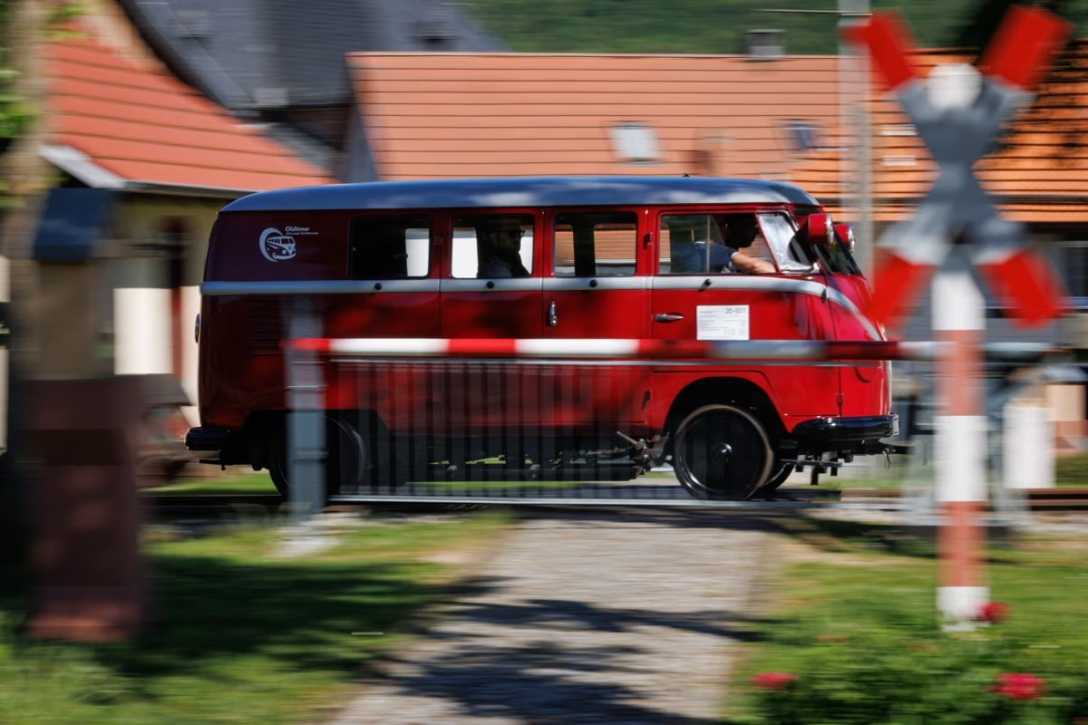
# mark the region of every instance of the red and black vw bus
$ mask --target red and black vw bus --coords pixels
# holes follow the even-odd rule
[[[863,314],[869,293],[840,225],[832,227],[814,197],[787,183],[700,177],[552,177],[361,183],[269,192],[243,197],[223,209],[211,235],[199,321],[201,425],[187,436],[190,449],[217,453],[212,462],[268,468],[281,491],[287,486],[284,346],[287,316],[302,298],[320,318],[324,338],[684,340],[882,340],[882,330]],[[668,461],[685,487],[699,497],[742,498],[771,490],[802,465],[826,468],[859,454],[880,452],[895,428],[886,362],[567,360],[503,361],[344,359],[324,359],[328,486],[332,491],[440,477],[470,478],[491,466],[496,476],[627,480]]]

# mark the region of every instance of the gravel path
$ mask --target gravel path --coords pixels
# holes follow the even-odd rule
[[[422,637],[385,668],[384,678],[366,684],[363,693],[336,718],[336,724],[361,723],[718,722],[733,648],[751,636],[748,623],[760,613],[753,605],[758,572],[768,563],[771,538],[748,523],[716,515],[599,512],[595,514],[550,514],[525,521],[459,599],[445,609]]]

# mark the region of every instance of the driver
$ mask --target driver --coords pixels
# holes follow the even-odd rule
[[[767,260],[742,251],[750,246],[760,232],[758,223],[754,214],[732,214],[722,218],[725,228],[723,245],[714,244],[711,248],[711,268],[715,267],[715,249],[723,249],[718,258],[725,256],[727,260],[723,267],[729,271],[751,274],[773,274],[777,271],[773,263]]]
[[[711,273],[773,274],[777,271],[772,262],[743,251],[751,246],[759,232],[759,226],[754,214],[732,214],[715,217],[722,231],[723,241],[711,239],[704,241],[698,240],[699,233],[689,223],[672,230],[672,272],[690,274]],[[704,253],[707,266],[704,268]]]

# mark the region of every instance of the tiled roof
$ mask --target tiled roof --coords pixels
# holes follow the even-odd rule
[[[130,58],[84,33],[50,43],[46,49],[47,101],[49,108],[49,146],[79,151],[89,163],[129,186],[176,187],[244,192],[326,182],[330,180],[322,170],[302,160],[252,127],[245,125],[177,79],[155,60]]]
[[[348,57],[378,177],[387,179],[539,174],[695,174],[790,179],[834,207],[839,204],[841,160],[839,62],[835,56],[789,56],[773,61],[758,61],[739,56],[355,53]],[[1014,124],[1014,145],[979,164],[984,185],[1003,199],[1004,210],[1025,221],[1088,221],[1088,149],[1062,145],[1082,111],[1076,87],[1054,87]],[[874,194],[879,221],[904,218],[932,180],[933,164],[893,97],[870,98]],[[642,122],[655,129],[661,153],[658,162],[636,165],[619,160],[610,137],[611,127],[624,122]],[[814,126],[817,148],[795,150],[787,126],[797,120]],[[927,52],[917,61],[923,66],[960,59],[945,52]]]
[[[1088,221],[1088,148],[1085,141],[1088,123],[1083,110],[1088,97],[1088,84],[1070,79],[1068,70],[1058,70],[1040,91],[1035,103],[1020,113],[1004,140],[1001,150],[982,159],[977,166],[977,173],[986,189],[1003,200],[1003,210],[1013,218],[1037,222]],[[927,190],[935,174],[935,165],[893,97],[885,96],[871,101],[874,140],[873,145],[875,192],[885,219],[901,219],[910,213],[912,204]],[[971,59],[948,52],[930,51],[919,56],[915,62],[926,75],[936,63],[967,62]],[[1067,64],[1085,56],[1085,45],[1076,45],[1062,62]]]
[[[678,174],[686,172],[745,177],[795,178],[803,158],[790,152],[786,122],[798,118],[816,123],[822,142],[834,144],[838,119],[835,104],[810,102],[835,95],[834,57],[797,57],[763,63],[734,56],[494,54],[411,54],[355,53],[348,57],[379,177],[387,179],[490,175],[604,174]],[[620,163],[610,135],[613,126],[626,122],[642,122],[655,129],[662,157],[657,162],[638,165]]]

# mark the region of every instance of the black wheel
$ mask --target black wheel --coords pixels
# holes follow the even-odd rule
[[[326,497],[359,488],[368,479],[373,466],[372,443],[358,431],[350,422],[329,416],[325,420],[325,445],[326,449],[324,486]],[[274,485],[283,498],[288,499],[290,486],[286,430],[278,430],[271,444],[271,449],[267,467]]]
[[[758,492],[761,495],[770,495],[782,485],[788,478],[794,469],[794,464],[790,463],[776,463],[772,467],[772,473],[765,484],[761,486]]]
[[[749,498],[767,481],[774,459],[768,436],[761,422],[750,413],[732,405],[714,404],[702,407],[689,414],[677,428],[673,449],[673,461],[676,474],[682,485],[694,496],[700,498],[741,500]]]

